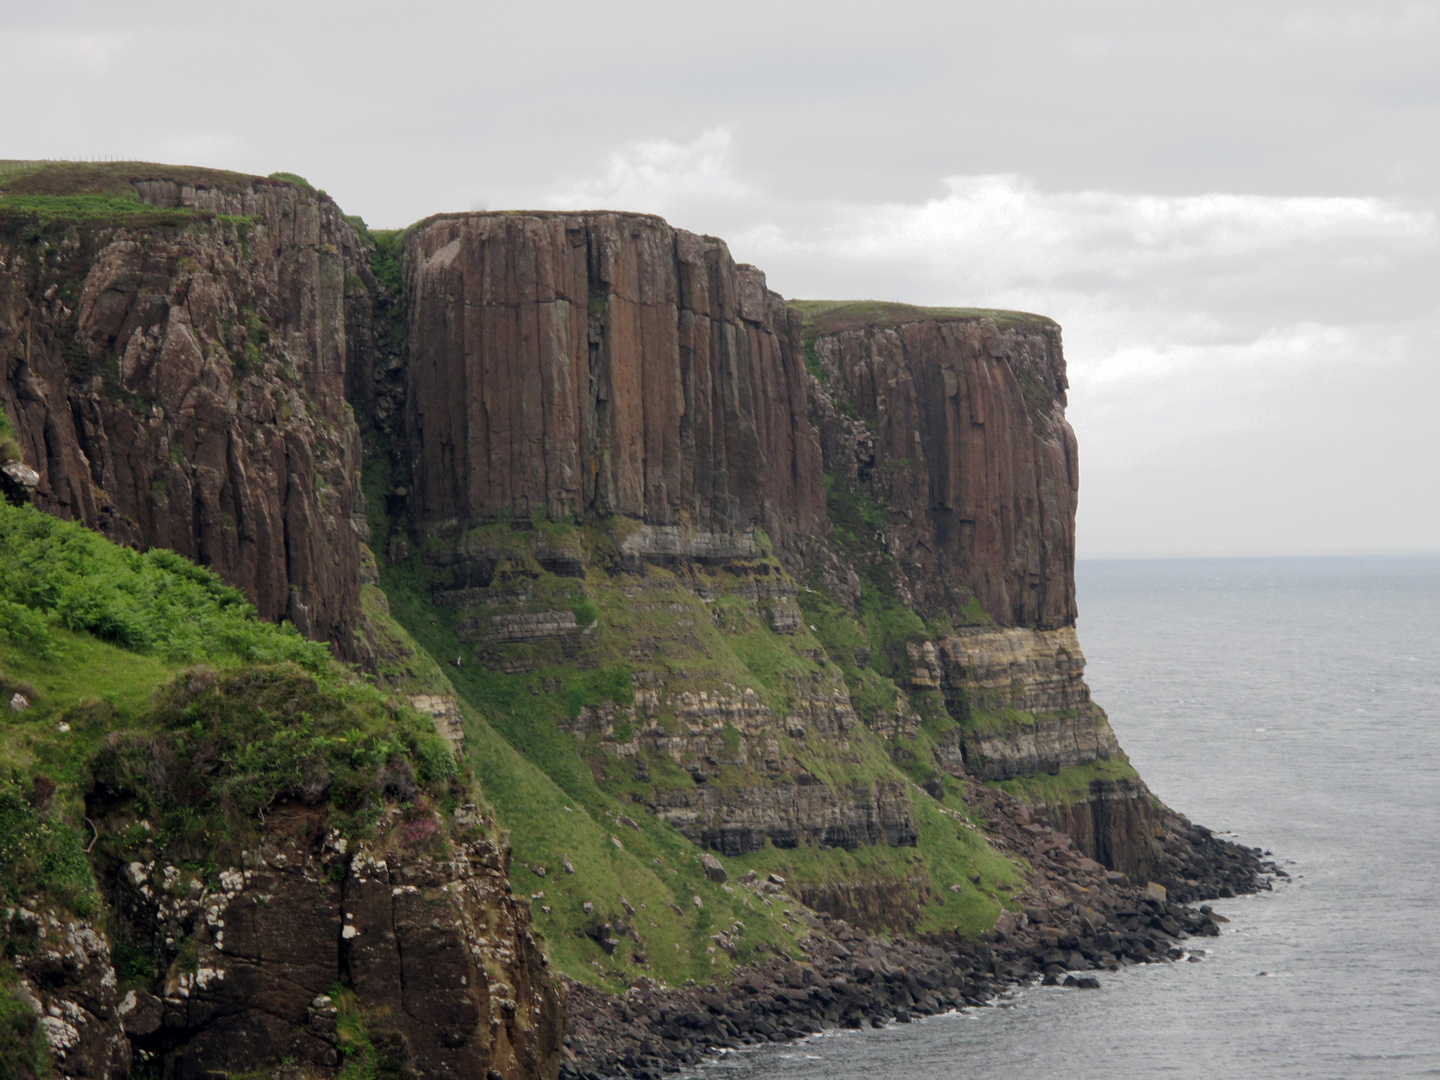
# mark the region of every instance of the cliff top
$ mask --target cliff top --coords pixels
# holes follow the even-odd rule
[[[183,216],[194,213],[190,208],[162,207],[141,192],[143,187],[156,184],[209,189],[232,195],[244,194],[263,184],[286,184],[311,197],[325,196],[301,177],[284,172],[263,177],[225,170],[134,161],[122,162],[91,162],[0,160],[0,212],[15,211],[38,214],[41,218],[107,218],[137,214]]]
[[[866,300],[848,301],[816,300],[788,300],[788,304],[801,312],[807,336],[829,334],[869,327],[894,327],[925,320],[950,321],[968,321],[990,319],[1003,329],[1026,327],[1058,329],[1058,324],[1044,316],[1025,312],[996,309],[949,307],[926,307],[895,302]]]
[[[398,231],[408,234],[422,230],[440,222],[464,219],[496,219],[513,218],[568,219],[576,221],[586,221],[606,217],[649,222],[663,227],[674,228],[662,215],[646,212],[599,209],[581,210],[523,209],[472,210],[468,211],[445,211],[434,213]],[[680,233],[686,230],[676,229]]]

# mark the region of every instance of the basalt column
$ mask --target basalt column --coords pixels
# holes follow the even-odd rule
[[[168,167],[137,165],[121,184],[156,212],[32,220],[24,213],[0,212],[0,405],[14,426],[24,462],[36,472],[35,506],[138,548],[163,547],[208,566],[247,595],[265,619],[289,618],[308,636],[331,642],[346,659],[366,661],[358,581],[364,521],[358,432],[345,400],[347,291],[363,294],[369,254],[330,198],[290,182],[189,169],[173,180]],[[112,183],[121,167],[75,166],[58,177],[73,185]]]
[[[699,533],[726,534],[761,526],[780,542],[813,531],[825,514],[818,439],[808,419],[799,321],[753,267],[734,264],[723,241],[676,230],[654,216],[594,213],[489,213],[435,217],[408,235],[404,259],[408,341],[408,422],[413,458],[412,520],[421,535],[445,524],[547,515],[554,520],[616,515]]]
[[[1050,630],[1073,624],[1076,617],[1073,565],[1078,469],[1075,436],[1064,416],[1067,381],[1058,325],[1047,319],[1018,313],[947,313],[942,309],[846,304],[815,316],[805,330],[823,370],[833,375],[820,403],[841,406],[830,423],[822,419],[828,470],[867,489],[893,511],[893,549],[911,595],[920,609],[962,616],[972,597],[998,625]]]

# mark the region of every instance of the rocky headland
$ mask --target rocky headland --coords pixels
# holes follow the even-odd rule
[[[323,754],[302,700],[254,694],[304,644],[289,630],[261,649],[237,631],[180,648],[177,629],[130,631],[164,599],[154,586],[33,588],[9,565],[0,584],[0,680],[23,701],[2,733],[21,819],[91,845],[73,866],[97,899],[78,906],[40,878],[7,898],[17,1022],[59,1076],[339,1076],[390,1068],[415,1077],[652,1076],[695,1061],[711,1049],[976,1005],[1017,980],[1062,980],[1178,954],[1219,920],[1187,904],[1264,886],[1267,865],[1160,804],[1134,772],[1085,682],[1072,578],[1078,465],[1059,326],[1034,314],[869,303],[786,302],[720,241],[635,213],[440,214],[399,233],[374,233],[304,181],[131,164],[29,165],[0,171],[0,456],[14,553],[46,542],[37,509],[139,550],[169,549],[217,574],[256,610],[333,650],[336,685],[368,685],[389,712],[339,690]],[[264,715],[277,756],[243,761],[274,781],[252,800],[237,757],[208,827],[181,826],[193,747],[178,722],[197,678],[225,701],[217,739]],[[54,659],[98,649],[153,664],[135,704],[101,711],[112,654],[76,688]],[[373,759],[363,784],[334,762],[379,716],[410,733]],[[68,635],[59,654],[33,645],[39,633]],[[90,557],[96,581],[126,557]],[[162,802],[170,833],[149,835]],[[444,742],[416,743],[416,721]]]

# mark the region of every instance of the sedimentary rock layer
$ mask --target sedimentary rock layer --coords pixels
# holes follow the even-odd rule
[[[892,517],[891,548],[905,574],[907,590],[923,611],[962,613],[972,596],[1001,625],[1051,629],[1073,623],[1076,613],[1073,577],[1074,518],[1078,486],[1077,443],[1063,413],[1067,381],[1058,325],[1045,318],[1008,313],[961,313],[892,305],[837,306],[812,315],[805,331],[826,379],[815,386],[827,471],[864,488],[889,508]]]
[[[567,1036],[561,1080],[590,1076],[657,1075],[677,1065],[695,1064],[711,1048],[764,1044],[836,1027],[862,1028],[981,1004],[1006,986],[1043,975],[1045,983],[1096,989],[1110,973],[1132,963],[1204,956],[1194,939],[1218,935],[1223,917],[1181,905],[1198,899],[1271,887],[1263,875],[1277,870],[1251,850],[1218,842],[1183,818],[1165,813],[1149,829],[1162,863],[1184,869],[1161,877],[1171,885],[1146,884],[1106,869],[1076,849],[1068,836],[1030,819],[1029,809],[998,791],[974,791],[992,826],[992,843],[1026,857],[1032,866],[1021,910],[1005,910],[981,941],[967,943],[922,936],[877,937],[833,913],[797,913],[809,929],[798,963],[783,955],[735,972],[729,986],[666,988],[640,980],[623,998],[572,985],[567,996]],[[788,885],[748,877],[738,884],[771,902],[794,904]]]
[[[553,520],[611,514],[721,534],[762,526],[778,538],[807,533],[820,522],[824,510],[818,442],[808,420],[798,321],[755,268],[735,265],[722,241],[674,229],[657,217],[625,214],[503,213],[446,216],[425,221],[407,236],[404,257],[408,339],[408,426],[414,465],[411,515],[422,532],[448,521],[474,522],[546,514]]]
[[[294,184],[257,178],[218,178],[208,187],[141,173],[132,184],[142,199],[161,208],[187,208],[193,212],[170,221],[159,215],[42,222],[7,213],[0,225],[0,401],[15,426],[25,461],[40,474],[34,497],[37,507],[83,523],[133,547],[167,547],[212,568],[247,594],[265,619],[291,618],[308,635],[333,642],[346,657],[359,658],[365,649],[357,639],[359,549],[359,442],[345,402],[347,276],[366,269],[356,236],[331,200]]]
[[[912,646],[912,684],[921,689],[942,689],[952,713],[966,721],[949,736],[960,745],[966,774],[992,781],[1046,773],[1120,755],[1118,742],[1102,710],[1092,702],[1083,675],[1085,662],[1073,626],[1053,630],[964,628],[944,639],[938,647],[929,642]]]

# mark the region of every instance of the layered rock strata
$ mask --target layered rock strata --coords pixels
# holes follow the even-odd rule
[[[890,512],[889,546],[901,568],[906,593],[921,611],[964,617],[972,598],[999,625],[1052,629],[1073,624],[1076,614],[1073,565],[1078,466],[1075,437],[1064,415],[1067,381],[1059,327],[1048,319],[1011,313],[951,312],[894,305],[807,305],[806,337],[823,377],[813,385],[827,473],[872,493]]]
[[[405,238],[404,264],[408,334],[407,405],[414,466],[410,497],[411,517],[421,534],[451,521],[478,522],[546,515],[553,521],[612,515],[724,537],[761,526],[777,537],[807,535],[823,517],[819,448],[808,415],[798,321],[755,268],[734,264],[723,241],[674,229],[657,217],[629,214],[502,213],[443,216],[420,223]]]
[[[982,780],[1003,780],[1031,776],[1119,756],[1120,748],[1103,712],[1092,701],[1083,677],[1084,661],[1073,626],[1054,630],[965,628],[944,639],[938,647],[928,642],[911,646],[912,686],[943,691],[952,713],[966,722],[951,735],[959,745],[965,773]]]
[[[346,286],[369,272],[361,243],[331,200],[293,183],[213,173],[180,182],[137,165],[131,187],[157,214],[35,221],[13,210],[0,214],[0,403],[16,430],[24,461],[38,473],[32,501],[42,510],[83,523],[133,547],[167,547],[213,569],[247,595],[266,619],[290,618],[306,635],[333,642],[343,656],[363,660],[367,650],[359,625],[359,549],[363,527],[357,431],[346,404]]]

